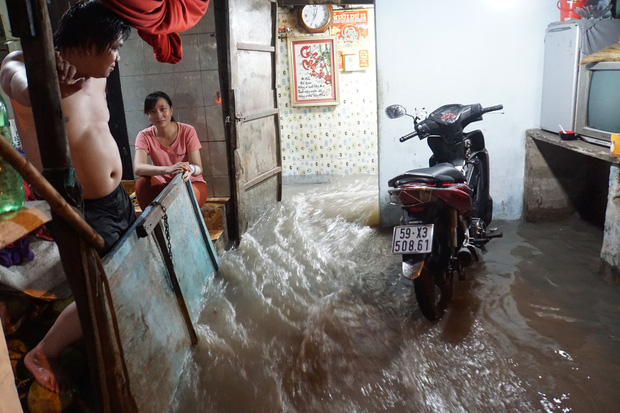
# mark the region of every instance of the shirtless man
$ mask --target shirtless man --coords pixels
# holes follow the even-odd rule
[[[134,208],[127,194],[120,184],[122,173],[122,166],[118,148],[108,126],[109,114],[106,99],[106,80],[120,59],[119,50],[130,31],[130,26],[96,0],[75,4],[64,14],[54,36],[56,51],[56,60],[68,141],[73,165],[83,190],[85,220],[104,238],[105,244],[99,255],[105,255],[135,219]],[[41,342],[27,354],[24,360],[26,366],[40,383],[51,390],[61,393],[71,391],[70,381],[58,366],[57,360],[65,347],[81,337],[82,333],[75,302],[64,310]],[[42,168],[36,136],[22,52],[13,52],[6,57],[0,70],[0,84],[11,100],[20,137],[28,159],[38,168]]]

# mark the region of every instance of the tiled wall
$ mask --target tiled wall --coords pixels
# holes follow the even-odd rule
[[[370,67],[364,71],[340,72],[340,104],[333,106],[291,107],[287,37],[296,36],[312,36],[297,24],[297,14],[287,8],[279,8],[278,27],[293,29],[285,35],[281,35],[278,42],[277,79],[278,103],[280,111],[282,162],[284,182],[319,181],[332,174],[344,175],[357,174],[377,174],[377,127],[376,78],[374,44],[374,21],[370,19],[371,46],[370,51]],[[328,32],[314,36],[326,36]],[[372,17],[372,8],[368,14]]]
[[[135,150],[135,138],[138,132],[150,124],[143,112],[145,96],[154,91],[161,90],[168,94],[173,102],[175,119],[195,127],[202,145],[201,154],[204,171],[203,175],[208,185],[209,197],[225,197],[230,195],[229,185],[227,152],[221,107],[218,102],[220,90],[213,7],[209,7],[208,11],[198,24],[188,31],[181,33],[183,52],[183,59],[176,65],[157,62],[153,54],[152,48],[140,38],[134,29],[122,49],[119,67],[128,134],[133,157]]]

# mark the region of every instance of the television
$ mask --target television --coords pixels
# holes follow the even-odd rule
[[[584,140],[596,144],[609,147],[612,133],[620,133],[620,61],[609,61],[580,65],[578,79],[576,102],[574,132]]]

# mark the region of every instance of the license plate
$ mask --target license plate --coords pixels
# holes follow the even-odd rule
[[[393,231],[392,250],[392,254],[409,254],[428,253],[432,251],[433,224],[429,224],[425,225],[418,225],[396,226]]]

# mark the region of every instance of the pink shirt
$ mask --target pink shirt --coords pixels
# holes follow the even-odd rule
[[[189,162],[189,153],[198,150],[202,148],[195,129],[190,125],[178,122],[177,121],[178,129],[177,139],[169,146],[164,146],[156,139],[153,126],[149,127],[139,132],[136,138],[135,149],[144,150],[149,156],[153,165],[158,166],[168,166],[173,165],[179,162]],[[169,183],[174,177],[169,174],[153,177],[164,183]],[[191,176],[191,182],[205,182],[203,175]]]

